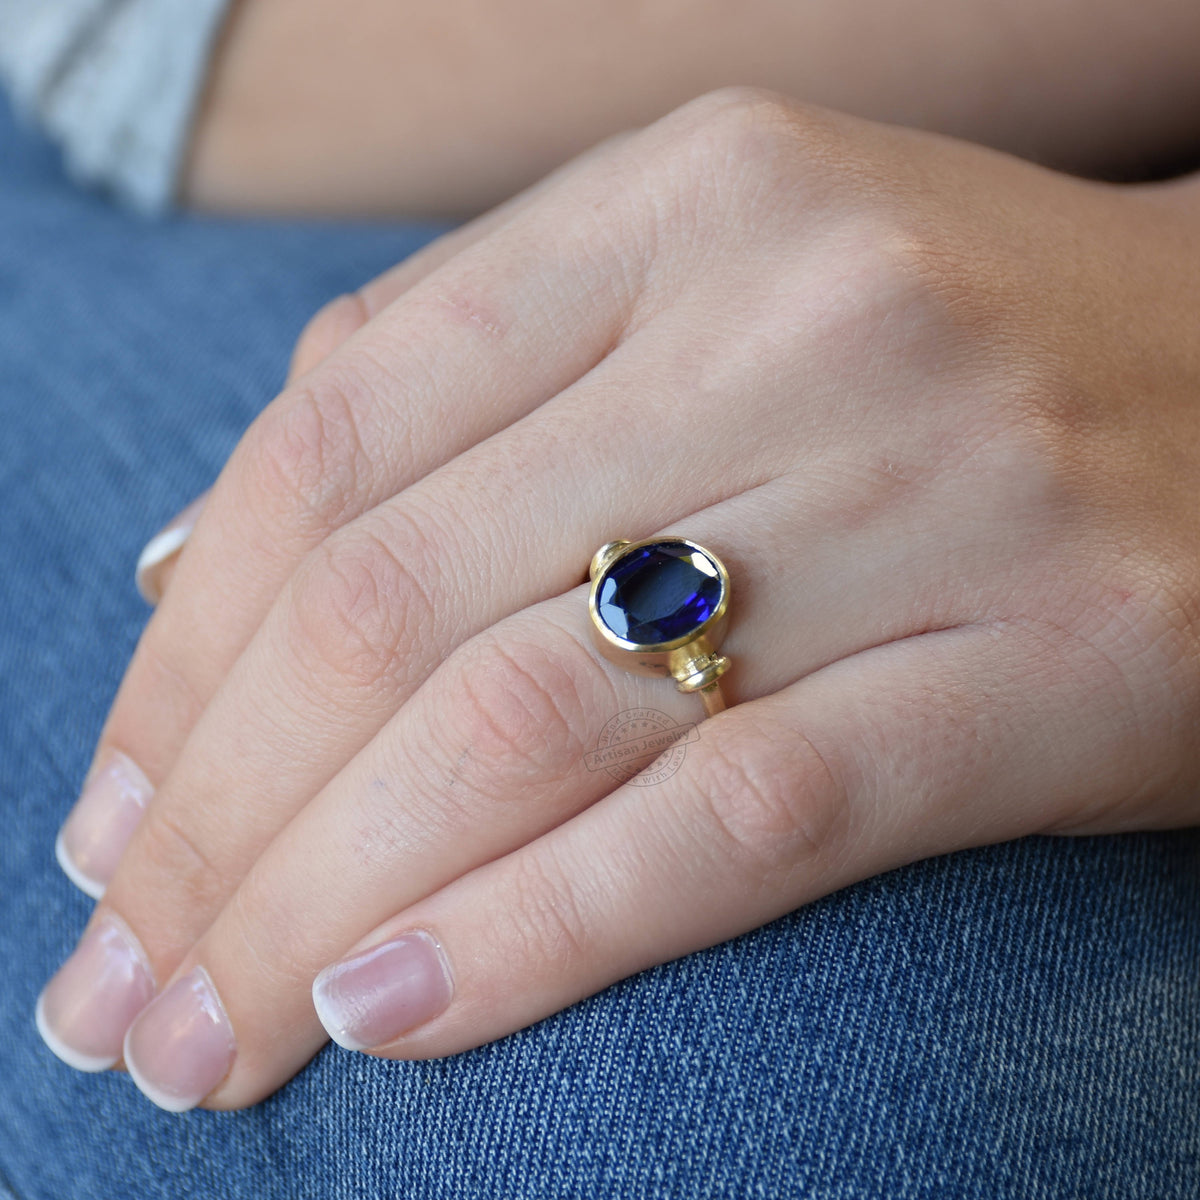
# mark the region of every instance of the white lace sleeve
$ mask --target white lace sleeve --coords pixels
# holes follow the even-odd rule
[[[0,80],[8,87],[17,106],[62,146],[69,172],[79,181],[104,186],[133,207],[153,214],[171,203],[194,112],[215,38],[231,0],[0,0]]]

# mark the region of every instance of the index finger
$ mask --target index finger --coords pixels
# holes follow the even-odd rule
[[[74,882],[94,896],[101,895],[129,838],[209,699],[255,632],[280,589],[307,553],[338,528],[528,412],[579,378],[614,345],[629,314],[629,289],[602,286],[604,280],[629,280],[629,263],[615,270],[615,250],[588,221],[548,222],[532,212],[554,183],[600,172],[619,138],[601,145],[508,204],[448,237],[363,290],[359,302],[366,325],[330,358],[303,373],[253,424],[214,486],[173,571],[172,586],[144,632],[105,724],[83,794],[60,834],[57,857]],[[591,259],[593,274],[581,287],[580,259]],[[578,185],[594,195],[605,186],[583,178]],[[563,321],[575,332],[568,340],[560,336]]]

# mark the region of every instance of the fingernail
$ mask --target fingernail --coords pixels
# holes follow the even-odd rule
[[[56,857],[63,870],[77,887],[96,900],[102,896],[141,817],[154,792],[153,786],[130,758],[116,750],[109,750],[97,769],[91,773],[75,806],[56,839]]]
[[[156,605],[162,598],[164,568],[181,550],[189,537],[208,497],[206,491],[188,505],[148,542],[140,554],[135,571],[135,582],[140,593],[148,604]]]
[[[123,1039],[130,1024],[154,995],[153,973],[142,947],[125,923],[113,914],[105,914],[85,934],[76,949],[42,991],[36,1006],[36,1025],[44,1041],[59,1058],[78,1070],[93,1072],[113,1067],[121,1055]]]
[[[209,974],[200,966],[171,985],[140,1014],[126,1033],[124,1048],[125,1065],[138,1088],[159,1107],[176,1113],[192,1109],[213,1091],[230,1070],[236,1054],[236,1043],[231,1024]]]
[[[332,1039],[347,1050],[360,1050],[384,1045],[442,1012],[448,1006],[453,990],[448,966],[438,943],[424,931],[415,931],[328,967],[317,976],[313,986],[313,999],[318,1017]]]

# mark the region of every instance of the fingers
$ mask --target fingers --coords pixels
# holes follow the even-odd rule
[[[588,163],[612,154],[634,134],[632,130],[606,138],[500,205],[460,227],[441,236],[399,264],[375,278],[354,293],[335,297],[314,315],[297,341],[288,371],[289,383],[319,366],[374,317],[458,253],[484,239],[531,206],[534,200]],[[148,604],[159,604],[181,551],[191,533],[208,492],[203,493],[152,538],[140,555],[135,574],[136,586]]]
[[[1081,694],[1028,704],[1031,672],[1041,685],[1054,676],[1054,656],[1016,633],[975,626],[928,634],[844,660],[778,694],[748,703],[704,724],[678,771],[650,787],[625,786],[546,836],[465,876],[376,930],[317,979],[313,996],[326,1029],[342,1044],[397,1058],[427,1058],[456,1053],[517,1030],[642,969],[736,936],[845,885],[918,858],[1033,831],[1056,806],[1065,788],[1112,794],[1113,783],[1095,761],[1076,774],[1088,747],[1109,731]],[[402,944],[417,932],[437,941],[441,958]],[[1127,765],[1117,786],[1131,783]],[[1077,748],[1059,758],[1058,746]]]
[[[211,935],[223,946],[234,941],[243,916],[266,905],[281,916],[291,905],[297,883],[307,895],[322,895],[322,918],[299,912],[286,946],[273,947],[262,968],[272,974],[299,952],[296,975],[275,1034],[257,1041],[249,1056],[264,1055],[258,1074],[285,1056],[295,1056],[295,1070],[324,1040],[311,1015],[309,959],[314,952],[329,958],[394,909],[399,888],[414,899],[550,828],[618,784],[630,767],[624,758],[618,771],[587,755],[615,714],[653,706],[660,728],[691,723],[703,712],[697,701],[656,680],[628,675],[596,658],[579,617],[587,606],[579,588],[509,619],[457,650],[414,696],[382,735],[288,826],[226,904]],[[183,1086],[159,1077],[144,1045],[136,1067],[147,1090],[159,1100]],[[124,898],[116,887],[106,904],[118,905]],[[634,766],[653,756],[653,747],[637,755]],[[138,930],[153,946],[154,929]]]
[[[612,153],[632,135],[632,130],[607,138],[492,210],[437,239],[353,293],[336,297],[314,314],[297,342],[288,371],[288,383],[316,368],[380,312],[461,251],[486,238],[529,207],[535,199],[583,166]],[[147,543],[136,566],[135,583],[147,604],[159,604],[181,551],[193,529],[207,495],[207,490],[177,515]]]
[[[745,469],[776,470],[768,449],[782,442],[785,413],[752,426],[736,421],[728,405],[713,413],[715,456],[698,448],[688,457],[661,454],[683,416],[668,403],[638,412],[639,389],[669,397],[674,388],[637,354],[622,350],[529,419],[506,430],[331,536],[294,576],[203,714],[153,803],[118,878],[110,878],[116,905],[152,940],[156,962],[170,968],[273,835],[365,745],[456,646],[488,627],[577,583],[583,572],[580,547],[597,547],[614,527],[640,537],[683,517],[693,504],[719,504],[729,487],[752,488],[764,482]],[[616,434],[636,418],[643,435],[632,444]],[[638,480],[656,478],[653,495],[638,494]],[[518,564],[521,569],[493,569],[489,564]]]
[[[629,783],[600,798],[577,759],[614,705],[661,705],[675,714],[678,697],[644,690],[645,681],[560,654],[527,684],[515,671],[478,685],[483,707],[450,709],[440,699],[411,731],[431,747],[422,767],[368,772],[357,781],[358,804],[335,825],[314,806],[270,849],[181,967],[180,979],[130,1027],[126,1062],[150,1097],[173,1106],[238,1107],[270,1093],[306,1061],[323,1039],[305,986],[316,977],[316,1012],[342,1044],[411,1059],[452,1054],[511,1032],[638,970],[735,935],[859,878],[923,856],[1042,828],[1084,791],[1108,796],[1133,783],[1118,724],[1090,702],[1101,668],[1072,641],[1015,625],[966,625],[863,650],[770,695],[742,703],[699,725],[697,738],[646,775],[652,786]],[[188,1029],[205,1014],[196,1056],[174,1057],[177,1031]],[[479,712],[492,712],[499,726],[489,734]],[[504,683],[517,693],[506,709]],[[179,1060],[203,1065],[182,1073]]]
[[[283,394],[242,440],[209,498],[172,576],[172,587],[150,622],[122,684],[100,740],[97,762],[116,750],[134,762],[154,787],[161,784],[191,728],[299,561],[329,533],[533,409],[581,376],[617,342],[630,315],[633,261],[599,237],[591,223],[558,221],[553,234],[520,209],[481,243],[469,246],[416,282],[337,353]]]
[[[289,370],[289,379],[295,379],[317,366],[370,320],[407,291],[460,252],[489,236],[530,207],[536,199],[584,166],[610,155],[633,135],[629,130],[604,139],[498,206],[430,243],[402,262],[366,284],[354,294],[335,298],[315,315],[298,341]]]
[[[322,307],[309,321],[294,348],[287,376],[288,383],[316,368],[372,319],[405,292],[458,253],[493,232],[529,205],[533,198],[560,175],[564,175],[609,146],[604,143],[488,213],[447,234],[442,235],[416,253],[351,294],[339,295]],[[207,495],[207,490],[177,515],[147,543],[136,566],[135,583],[146,602],[154,606],[160,602],[181,551],[193,529]]]
[[[383,865],[406,820],[380,780],[430,780],[424,815],[413,813],[414,830],[423,818],[431,837],[450,815],[438,817],[438,806],[453,801],[468,820],[464,829],[431,848],[428,863],[442,881],[500,851],[492,845],[500,837],[536,836],[556,814],[552,801],[564,787],[559,774],[581,774],[572,738],[598,736],[613,712],[641,705],[641,693],[622,691],[623,704],[577,701],[594,682],[597,661],[579,618],[585,607],[578,589],[513,617],[453,652],[393,720],[387,736],[354,761],[323,803],[310,806],[324,815],[304,842],[324,857],[332,837],[344,841],[344,853],[329,857],[335,877],[318,881],[312,852],[301,845],[295,854],[283,853],[267,878],[282,912],[297,884],[304,894],[345,885],[358,873]],[[201,762],[192,788],[182,789],[169,817],[163,811],[144,823],[72,960],[46,989],[49,997],[79,993],[69,1011],[89,1015],[85,980],[93,978],[97,994],[89,1025],[101,1031],[108,1058],[100,1054],[97,1036],[72,1019],[64,1029],[48,1024],[49,1042],[59,1050],[83,1039],[77,1054],[106,1065],[117,1060],[130,1004],[152,980],[164,981],[237,890],[238,885],[274,832],[268,779],[244,793],[205,790],[204,771],[218,771],[236,789],[243,753]],[[108,976],[86,951],[110,916],[117,916],[139,950],[117,974],[122,990],[100,986]],[[768,530],[790,503],[781,496],[772,507],[761,489],[728,508],[723,531],[733,546],[738,528]],[[767,636],[785,637],[796,614],[777,609],[745,587],[738,602]],[[757,662],[750,647],[739,650],[736,634],[729,644],[747,678],[767,687],[782,685],[781,661]],[[582,801],[615,786],[616,779],[600,764],[588,771],[584,763]],[[730,563],[743,579],[759,577],[763,565],[734,556]],[[525,823],[497,829],[489,816],[525,813]],[[394,894],[384,890],[378,920],[395,906]],[[723,532],[714,512],[704,525],[721,542]],[[686,702],[669,688],[658,708]],[[362,931],[355,929],[330,948],[331,956]],[[446,796],[438,788],[445,778],[458,783]],[[52,1017],[67,1010],[62,1002],[48,1005]],[[531,803],[539,793],[539,771],[546,805]],[[620,674],[621,687],[644,682]],[[813,654],[829,649],[814,641],[806,648]],[[410,865],[399,863],[404,876],[414,878]],[[572,716],[571,695],[583,714]],[[450,853],[479,856],[458,861]],[[294,757],[308,759],[302,746]]]

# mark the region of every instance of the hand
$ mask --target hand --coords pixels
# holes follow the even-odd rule
[[[77,822],[111,832],[112,875],[80,948],[42,996],[41,1027],[68,1059],[97,1069],[123,1053],[140,1086],[167,1107],[239,1108],[270,1094],[320,1049],[329,1028],[343,1044],[395,1059],[446,1056],[501,1037],[637,971],[734,936],[854,881],[925,856],[1035,832],[1076,834],[1182,825],[1198,819],[1200,680],[1200,434],[1195,215],[1184,187],[1120,188],[1062,176],[991,151],[738,89],[711,94],[581,164],[322,317],[298,352],[301,373],[250,429],[219,478],[115,699]],[[644,705],[685,724],[701,716],[697,698],[608,664],[591,647],[585,604],[587,560],[603,542],[661,532],[690,536],[721,555],[734,581],[726,711],[702,723],[678,770],[652,787],[621,784],[584,762],[611,717]]]

